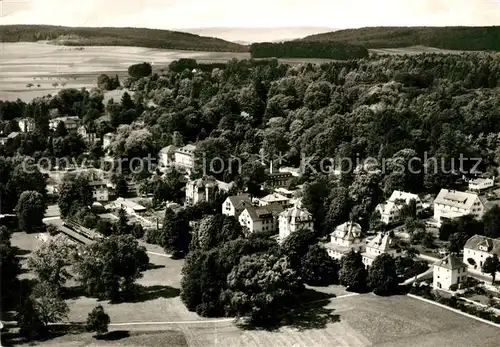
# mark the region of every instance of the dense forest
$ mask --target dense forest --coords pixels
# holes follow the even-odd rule
[[[8,25],[0,27],[0,42],[33,42],[41,40],[52,40],[56,43],[64,45],[89,46],[135,46],[153,48],[204,51],[241,52],[247,51],[247,47],[230,42],[221,39],[201,36],[187,33],[165,30],[138,28],[106,28],[72,27],[37,25]]]
[[[170,144],[197,142],[197,151],[205,156],[206,162],[197,162],[198,173],[214,157],[224,158],[228,169],[231,156],[240,158],[254,169],[252,157],[262,151],[271,155],[285,154],[282,165],[300,167],[304,157],[312,157],[305,168],[302,182],[320,180],[322,186],[315,198],[323,200],[310,208],[319,224],[329,228],[344,220],[346,211],[356,209],[360,219],[367,221],[375,206],[395,189],[414,192],[435,193],[442,187],[452,187],[462,175],[452,163],[461,157],[482,159],[479,169],[492,172],[500,165],[500,107],[497,88],[500,84],[500,60],[496,55],[471,53],[458,55],[427,54],[411,57],[388,56],[327,63],[319,65],[306,64],[295,66],[280,63],[276,60],[232,60],[223,68],[194,71],[190,70],[196,63],[189,60],[173,63],[174,69],[133,80],[130,88],[135,91],[134,96],[102,105],[102,92],[70,89],[59,92],[56,97],[26,103],[5,101],[0,103],[0,125],[5,134],[18,130],[13,119],[28,116],[39,119],[50,110],[58,114],[75,115],[100,136],[109,131],[116,131],[117,135],[111,146],[113,156],[118,158],[145,157]],[[19,136],[2,148],[2,155],[55,156],[83,157],[89,152],[75,134],[60,133],[59,140],[46,136],[48,130],[40,125],[43,137],[32,133]],[[387,163],[378,174],[357,175],[350,171],[338,181],[336,176],[324,175],[324,158],[351,158],[353,162],[369,157],[390,161],[408,160],[413,157],[421,158],[420,167],[430,169],[414,174],[397,170]],[[239,178],[238,170],[227,170],[213,175],[227,182]],[[347,198],[349,208],[338,206],[341,197]],[[465,163],[463,170],[469,170],[475,164],[474,160]],[[90,148],[91,155],[97,156],[98,151]],[[442,161],[443,168],[433,170]]]
[[[305,37],[300,41],[328,41],[345,42],[362,45],[368,48],[399,48],[419,45],[452,50],[475,51],[485,50],[500,51],[500,26],[492,26],[490,27],[369,27],[357,29],[353,29],[341,30],[328,33],[317,34]]]
[[[290,42],[276,43],[253,43],[250,48],[251,58],[266,58],[270,57],[281,58],[313,58],[328,59],[345,60],[363,58],[368,57],[368,50],[362,46],[339,42],[308,42],[288,41]]]

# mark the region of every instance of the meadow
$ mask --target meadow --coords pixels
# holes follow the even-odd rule
[[[304,310],[305,314],[294,314],[293,323],[274,330],[249,330],[236,326],[234,320],[229,318],[215,319],[202,318],[186,309],[179,298],[182,260],[173,260],[167,257],[149,254],[151,267],[138,282],[147,290],[143,295],[133,302],[114,304],[100,302],[111,317],[110,331],[115,338],[108,340],[96,340],[90,333],[68,334],[43,342],[37,342],[38,346],[55,347],[61,346],[90,347],[140,346],[205,347],[229,346],[240,347],[319,347],[323,346],[344,347],[366,347],[370,346],[385,347],[497,347],[500,339],[500,329],[428,303],[403,295],[387,297],[378,297],[371,293],[360,295],[349,293],[339,286],[310,289],[336,295],[315,305],[313,310]],[[84,322],[88,313],[96,304],[96,300],[77,294],[67,301],[70,307],[69,321]],[[24,258],[41,243],[33,234],[15,233],[12,239],[12,244],[21,250]]]

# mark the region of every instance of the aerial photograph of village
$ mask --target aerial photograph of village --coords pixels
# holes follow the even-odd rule
[[[500,2],[481,0],[379,0],[311,0],[304,2],[277,0],[145,0],[139,2],[108,0],[0,0],[0,346],[90,347],[500,347]]]

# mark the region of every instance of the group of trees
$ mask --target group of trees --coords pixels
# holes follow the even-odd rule
[[[344,60],[366,58],[369,54],[367,49],[360,45],[355,45],[347,43],[330,41],[328,42],[319,42],[290,41],[279,43],[255,43],[250,46],[250,51],[252,58],[267,58],[271,57],[280,58],[314,58],[331,59]]]

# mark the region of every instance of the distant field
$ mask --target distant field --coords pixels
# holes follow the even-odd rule
[[[62,88],[61,84],[65,83],[65,88],[78,88],[95,86],[98,75],[102,73],[115,74],[126,76],[126,71],[129,65],[146,61],[152,63],[155,69],[159,69],[180,58],[192,58],[204,62],[224,62],[234,58],[242,59],[249,58],[249,53],[215,52],[178,51],[137,47],[126,47],[114,46],[110,47],[100,46],[87,47],[83,50],[77,50],[73,47],[59,46],[42,43],[0,43],[0,100],[14,100],[18,98],[28,101],[36,97],[52,93],[56,93]],[[29,89],[25,86],[29,83],[35,85]],[[53,87],[52,83],[58,83],[58,87]]]
[[[182,58],[192,58],[204,63],[217,62],[225,62],[231,59],[250,59],[250,53],[178,51],[137,47],[107,46],[95,46],[87,47],[83,50],[79,50],[74,47],[59,46],[42,43],[0,43],[0,100],[14,100],[18,98],[28,101],[36,97],[57,93],[61,88],[78,88],[95,86],[98,74],[104,73],[126,77],[128,65],[145,61],[153,63],[154,69],[158,70],[165,67],[173,61]],[[383,54],[417,54],[427,52],[458,53],[458,51],[448,51],[425,47],[410,47],[401,49],[374,49],[369,52]],[[328,59],[315,59],[285,58],[279,60],[285,63],[296,64],[305,62],[316,63],[328,62]],[[34,84],[31,88],[25,87],[29,83]],[[59,85],[53,87],[54,82]]]

